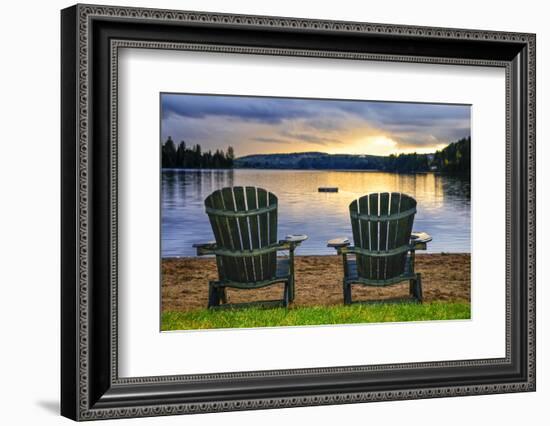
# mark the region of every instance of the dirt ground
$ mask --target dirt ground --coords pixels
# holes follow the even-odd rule
[[[208,281],[215,280],[217,276],[215,260],[206,258],[175,258],[162,260],[162,311],[188,311],[207,307]],[[415,271],[422,273],[424,301],[470,301],[470,254],[416,254]],[[296,256],[295,261],[295,295],[294,306],[334,305],[343,303],[342,285],[343,271],[341,259],[336,256]],[[408,281],[404,283],[384,288],[373,287],[353,286],[353,300],[365,300],[404,297],[408,295]],[[281,283],[260,289],[252,290],[227,289],[229,301],[234,303],[282,298],[283,287]]]

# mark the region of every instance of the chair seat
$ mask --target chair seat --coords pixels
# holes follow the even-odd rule
[[[276,276],[278,278],[286,278],[289,276],[290,272],[290,261],[288,257],[277,257]]]
[[[218,286],[222,286],[238,288],[245,289],[252,289],[259,288],[267,286],[271,284],[282,282],[289,280],[290,274],[290,259],[287,257],[277,257],[276,272],[275,277],[265,280],[261,281],[247,282],[240,282],[228,280],[216,281],[212,282],[213,285]]]
[[[415,278],[415,274],[411,267],[412,266],[410,256],[407,256],[405,262],[404,273],[398,276],[382,280],[377,280],[359,277],[357,269],[357,263],[355,257],[348,256],[347,261],[347,274],[345,277],[346,282],[351,283],[356,283],[374,286],[382,286],[394,284],[407,280]]]

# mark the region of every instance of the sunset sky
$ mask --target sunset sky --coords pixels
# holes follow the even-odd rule
[[[451,142],[470,135],[470,105],[462,105],[361,101],[205,95],[161,94],[161,138],[163,143],[170,135],[176,144],[183,140],[189,145],[200,144],[203,150],[226,149],[229,145],[233,146],[237,157],[252,154],[281,153],[315,151],[337,153],[385,155],[410,152],[429,153],[442,148]]]

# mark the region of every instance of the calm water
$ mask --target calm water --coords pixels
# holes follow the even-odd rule
[[[334,254],[335,250],[326,248],[326,240],[344,236],[353,240],[348,208],[351,201],[369,192],[404,192],[414,197],[418,203],[413,231],[427,231],[434,239],[428,246],[430,252],[470,252],[470,181],[464,179],[430,173],[405,175],[392,173],[356,171],[268,170],[163,170],[162,175],[162,257],[194,256],[193,243],[214,240],[208,218],[204,211],[204,200],[212,191],[227,186],[258,186],[277,194],[279,202],[278,237],[283,238],[288,234],[306,234],[310,237],[298,250],[297,254]],[[335,186],[339,188],[339,193],[319,193],[317,189],[322,186]]]

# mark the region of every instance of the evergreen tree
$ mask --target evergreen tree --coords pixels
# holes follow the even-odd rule
[[[200,144],[196,144],[193,148],[193,163],[192,167],[195,168],[201,168],[202,166],[202,152]]]
[[[182,140],[178,146],[176,154],[176,167],[181,168],[185,168],[186,166],[186,146],[185,141]]]
[[[226,158],[226,167],[233,167],[233,165],[235,157],[234,150],[232,146],[228,146],[226,155],[225,160]]]
[[[176,147],[170,135],[162,145],[161,154],[162,168],[232,168],[235,156],[233,148],[229,147],[226,154],[222,149],[217,149],[213,155],[210,150],[203,153],[202,148],[200,144],[195,144],[192,148],[188,148],[186,143],[182,140]]]
[[[176,167],[176,150],[175,145],[173,141],[169,135],[167,140],[163,146],[162,153],[162,167],[167,168],[171,168]]]

